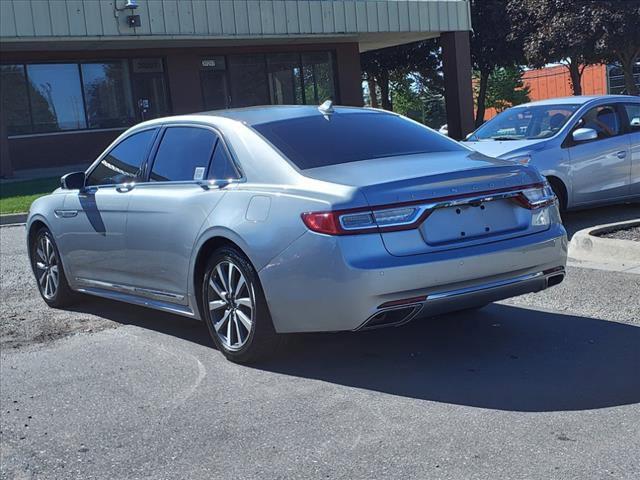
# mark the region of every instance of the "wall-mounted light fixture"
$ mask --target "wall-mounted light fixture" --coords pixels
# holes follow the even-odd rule
[[[126,17],[127,23],[128,26],[133,28],[136,27],[140,27],[141,25],[140,15],[133,14],[133,11],[137,9],[139,5],[138,6],[137,0],[125,0],[125,3],[120,7],[114,4],[115,14],[116,19],[119,15],[119,12],[127,9],[131,10],[132,14]]]

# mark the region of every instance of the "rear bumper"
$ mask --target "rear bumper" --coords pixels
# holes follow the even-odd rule
[[[562,282],[566,273],[564,267],[558,267],[542,272],[532,273],[508,279],[479,284],[464,288],[430,293],[423,301],[416,303],[409,302],[405,304],[381,310],[372,316],[360,326],[357,330],[371,329],[392,326],[399,326],[417,318],[428,317],[485,305],[492,302],[520,295],[539,291]]]
[[[550,276],[559,274],[560,270],[550,273],[554,269],[564,268],[566,263],[567,243],[566,232],[560,224],[555,224],[547,231],[502,241],[476,246],[420,255],[394,257],[388,254],[378,234],[368,235],[337,237],[306,233],[259,272],[276,330],[280,332],[299,332],[356,330],[372,326],[371,319],[384,310],[380,305],[425,296],[426,300],[411,304],[411,318],[434,315],[484,304],[493,301],[548,288]]]

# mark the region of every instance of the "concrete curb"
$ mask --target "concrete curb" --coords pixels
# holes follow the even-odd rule
[[[18,224],[18,225],[26,223],[28,213],[17,213],[15,214],[6,214],[0,215],[0,226],[9,226]]]
[[[596,236],[599,233],[605,233],[609,231],[616,230],[626,227],[640,226],[640,219],[629,221],[600,225],[581,230],[574,234],[569,245],[569,257],[576,260],[607,264],[618,264],[623,265],[628,268],[631,267],[640,266],[640,242],[627,240],[604,238]]]

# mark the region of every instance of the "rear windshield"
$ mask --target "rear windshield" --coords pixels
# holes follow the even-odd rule
[[[253,125],[256,130],[277,148],[300,169],[307,169],[371,159],[422,153],[466,150],[462,146],[420,125],[392,114],[370,113],[344,113],[336,112],[325,116],[319,113],[313,116],[289,119]]]

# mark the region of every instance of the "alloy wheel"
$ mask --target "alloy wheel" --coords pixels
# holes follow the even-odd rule
[[[209,276],[207,292],[207,303],[210,313],[210,318],[215,331],[219,339],[227,350],[235,351],[242,348],[249,338],[254,320],[255,305],[253,288],[247,281],[241,270],[232,261],[226,260],[217,264],[212,270]]]
[[[59,284],[59,263],[53,243],[46,234],[41,234],[37,239],[35,251],[35,263],[36,277],[43,295],[46,299],[51,300],[55,297]]]

